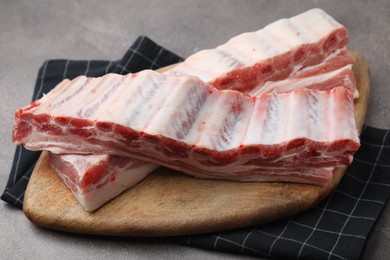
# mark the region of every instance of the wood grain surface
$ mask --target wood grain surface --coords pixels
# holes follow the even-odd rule
[[[28,219],[39,226],[52,229],[78,233],[120,236],[165,236],[194,234],[239,228],[266,222],[301,212],[311,207],[323,199],[336,187],[344,173],[345,168],[335,168],[333,181],[324,187],[301,184],[273,182],[263,183],[256,183],[208,180],[198,179],[161,167],[151,174],[139,184],[92,213],[84,211],[70,192],[47,163],[47,153],[43,152],[30,179],[24,198],[24,212]],[[354,67],[354,71],[360,96],[355,102],[355,113],[358,129],[362,128],[368,104],[370,81],[368,66],[365,59],[361,54],[354,52],[357,62]]]

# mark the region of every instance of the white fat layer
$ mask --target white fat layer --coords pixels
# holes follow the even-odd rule
[[[285,111],[282,113],[289,116],[286,116],[285,123],[283,126],[283,131],[282,136],[287,140],[292,140],[298,138],[304,138],[307,132],[304,126],[307,124],[308,110],[304,109],[300,109],[302,104],[307,104],[307,95],[301,92],[297,92],[296,95],[288,95],[285,102]],[[294,113],[289,113],[289,111],[297,111]]]
[[[153,73],[150,71],[144,71],[139,73],[126,84],[120,93],[99,116],[99,120],[110,122],[120,119],[116,122],[127,126],[130,119],[135,129],[142,129],[144,125],[153,115],[154,110],[150,108],[158,109],[159,102],[163,102],[162,97],[168,94],[166,89],[157,87],[156,84],[160,83],[156,80]],[[116,115],[121,115],[120,118]]]
[[[196,143],[196,146],[201,147],[210,148],[217,151],[233,149],[239,146],[245,133],[247,120],[244,119],[249,112],[250,106],[249,97],[234,91],[228,91],[225,95],[221,95],[213,102],[215,103],[213,109],[207,109],[211,112],[202,121],[198,121],[199,125],[195,129],[201,128],[203,130],[197,133],[200,137]]]
[[[62,107],[64,102],[69,102],[72,98],[77,96],[76,94],[79,92],[83,85],[85,85],[88,79],[84,76],[80,76],[70,81],[65,80],[57,86],[51,91],[41,99],[43,106],[35,107],[33,111],[35,111],[38,113],[41,111],[51,111],[55,112],[57,107]]]
[[[79,112],[83,117],[88,118],[98,119],[100,115],[120,99],[123,94],[131,92],[131,89],[128,89],[128,86],[132,79],[130,75],[122,76],[114,74],[108,74],[103,77],[108,79],[104,80],[103,83],[99,84],[95,87],[91,88],[93,93],[97,92],[99,95],[91,95],[91,101]],[[97,88],[98,86],[101,90],[101,91]]]
[[[193,127],[193,123],[197,118],[199,113],[203,106],[204,102],[209,94],[208,91],[212,93],[217,91],[209,87],[204,87],[202,82],[196,78],[192,77],[178,79],[172,83],[178,86],[171,90],[171,94],[164,97],[164,102],[156,113],[154,113],[152,120],[150,120],[144,131],[153,135],[162,135],[171,138],[181,140],[187,136],[189,130]],[[171,82],[169,80],[165,86],[166,89],[170,89]]]

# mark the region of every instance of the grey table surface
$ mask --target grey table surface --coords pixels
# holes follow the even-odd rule
[[[52,1],[48,0],[36,1],[22,1],[0,0],[0,104],[1,121],[0,132],[1,152],[0,191],[4,188],[7,180],[15,148],[11,141],[11,134],[14,111],[30,102],[38,69],[46,59],[60,58],[81,59],[100,59],[115,60],[120,58],[138,35],[147,35],[157,42],[184,57],[204,48],[211,48],[223,43],[233,36],[246,31],[254,31],[277,19],[292,16],[314,7],[320,7],[329,13],[348,28],[350,33],[350,48],[360,51],[367,57],[372,74],[372,88],[366,124],[382,128],[390,128],[390,89],[388,85],[388,76],[390,72],[390,0],[367,1],[342,1],[338,0],[322,1],[255,1],[210,1],[130,1],[126,0],[112,1]],[[245,259],[250,257],[232,255],[158,242],[153,239],[141,239],[137,238],[121,239],[75,235],[38,228],[27,220],[22,211],[0,202],[0,259],[107,259],[142,259],[146,258],[173,259],[226,259],[230,258]],[[387,205],[368,240],[363,255],[363,259],[390,259],[390,207]]]

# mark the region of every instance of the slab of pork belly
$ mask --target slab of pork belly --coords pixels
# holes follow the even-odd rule
[[[118,157],[107,155],[89,155],[85,159],[83,155],[58,155],[49,153],[49,160],[51,165],[58,175],[72,192],[75,197],[83,208],[88,211],[92,211],[98,208],[109,200],[117,196],[126,190],[134,186],[143,179],[151,172],[156,169],[158,165],[136,160],[123,157]]]

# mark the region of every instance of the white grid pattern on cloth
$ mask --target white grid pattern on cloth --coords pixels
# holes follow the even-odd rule
[[[367,183],[367,181],[359,178],[350,174],[347,172],[346,171],[345,176],[346,176],[350,177],[354,179],[359,182],[363,183]],[[372,182],[371,180],[370,184],[375,185],[383,186],[388,187],[390,187],[390,184],[384,183]]]
[[[357,199],[351,212],[346,221],[345,221],[340,233],[342,233],[347,225],[359,202],[360,198],[362,198],[362,197],[366,190],[372,177],[376,167],[376,165],[374,164],[371,171],[369,175],[369,177],[363,189],[360,194],[359,198]],[[339,234],[335,244],[334,245],[331,251],[330,251],[328,259],[330,259],[330,258],[338,244],[341,236]],[[382,145],[379,150],[376,158],[375,163],[377,163],[382,153],[383,147],[384,146]],[[389,132],[389,130],[388,129],[384,136],[382,142],[383,145]]]
[[[34,96],[34,100],[38,99],[42,92],[43,87],[44,83],[44,79],[46,74],[46,70],[48,65],[50,61],[45,61],[45,63],[44,63],[42,72],[40,85],[38,89],[38,91],[35,97]]]
[[[23,203],[22,198],[24,196],[25,192],[24,190],[18,197],[14,196],[12,193],[8,192],[6,192],[7,194],[15,199],[15,206],[17,203],[21,204]]]
[[[213,246],[214,250],[215,250],[217,246],[217,242],[219,241],[220,237],[220,235],[219,235],[215,237],[214,245]]]
[[[382,201],[376,200],[367,199],[364,199],[360,198],[360,199],[357,197],[349,194],[345,192],[336,190],[335,193],[341,194],[353,199],[356,199],[354,200],[359,199],[360,201],[373,202],[373,203],[386,204]]]
[[[324,207],[321,212],[321,214],[312,230],[310,234],[305,240],[302,244],[298,253],[297,258],[298,259],[300,258],[302,251],[309,240],[313,235],[317,229],[320,222],[325,213],[325,210],[329,204],[332,198],[334,193],[332,193],[326,203]]]
[[[290,223],[291,217],[287,220],[287,222],[281,233],[278,235],[271,245],[268,252],[268,255],[271,256],[272,252],[273,249],[276,243],[279,239],[283,238],[283,234],[286,232],[287,228],[288,227]]]
[[[228,242],[232,244],[240,247],[244,247],[246,249],[262,255],[267,256],[267,254],[259,251],[253,248],[246,246],[242,242],[242,244],[236,242],[232,240],[230,240],[226,238],[224,238],[219,235],[217,236],[211,236],[214,237],[216,241],[218,240],[222,240],[226,242]],[[215,244],[215,248],[216,248],[216,244],[214,243]]]
[[[368,142],[362,141],[361,140],[361,144],[367,145],[380,148],[382,147],[383,148],[390,148],[390,145],[381,144],[383,145],[377,144],[373,144]]]
[[[63,75],[63,79],[67,79],[66,78],[68,67],[70,60],[67,60],[65,64],[64,72]]]
[[[157,62],[159,58],[163,51],[163,50],[161,47],[158,53],[154,59],[153,60],[151,64],[151,68],[152,68],[156,65],[160,68],[161,68],[161,64],[160,66]]]
[[[252,231],[249,232],[245,237],[241,246],[241,253],[245,252],[244,251],[246,242],[251,235],[252,234],[257,230],[254,228],[253,227]]]
[[[165,48],[159,47],[159,50],[156,56],[152,59],[151,59],[140,52],[139,49],[147,38],[143,36],[142,36],[140,41],[138,45],[136,47],[132,47],[128,50],[132,52],[132,53],[131,57],[127,60],[129,61],[133,59],[133,57],[135,54],[139,56],[143,59],[150,63],[150,69],[154,68],[155,65],[159,68],[163,67],[164,65],[160,63],[160,56],[162,53],[163,52],[167,50],[163,49]],[[130,62],[126,62],[126,64],[122,67],[127,68]]]
[[[151,63],[153,66],[156,65],[160,68],[160,67],[164,67],[156,60],[154,62],[149,58],[145,56],[141,53],[137,50],[139,49],[129,49],[131,50],[135,53],[133,54],[136,54]],[[160,49],[161,53],[163,50],[164,49]],[[126,64],[125,68],[127,66]]]
[[[111,60],[107,65],[105,70],[105,74],[108,74],[109,70],[113,63]]]
[[[223,240],[223,241],[231,243],[233,245],[240,246],[241,248],[248,249],[251,251],[255,252],[264,256],[273,256],[268,252],[269,253],[262,252],[246,245],[245,243],[237,243],[236,241],[225,238],[220,235],[216,236],[210,236],[213,237],[217,240]],[[280,235],[275,235],[261,230],[255,229],[250,232],[252,233],[256,232],[261,233],[270,237],[274,238],[274,240],[273,241],[281,239],[281,240],[285,240],[297,243],[303,245],[302,241],[297,240],[295,239],[284,237]],[[307,246],[322,252],[328,253],[329,252],[319,247],[306,243],[306,247]],[[337,258],[342,259],[347,259],[343,257],[336,254],[333,255],[337,257]]]
[[[85,75],[87,76],[89,72],[90,66],[91,61],[89,60],[88,59],[86,69],[84,73],[82,74]]]
[[[115,64],[115,67],[119,67],[121,70],[122,68],[121,73],[127,72],[125,73],[130,73],[130,71],[120,64]]]
[[[22,148],[21,146],[17,146],[16,150],[17,149],[18,156],[17,154],[17,160],[15,170],[15,172],[18,172],[19,170],[20,161],[22,153]],[[17,174],[14,174],[13,179],[12,185],[15,184],[16,180]]]
[[[25,188],[20,193],[20,187],[25,187],[27,186],[29,180],[29,176],[18,174],[13,174],[16,176],[15,181],[10,187],[6,187],[4,194],[6,194],[10,197],[13,198],[12,204],[16,206],[22,207],[23,203],[23,199],[25,192]],[[23,158],[23,154],[28,150],[20,146],[22,148],[20,148],[22,156]],[[10,188],[17,186],[16,193],[14,193],[16,192]],[[35,166],[35,163],[32,165]]]
[[[301,245],[303,244],[303,242],[295,239],[283,237],[281,236],[277,236],[260,230],[256,230],[256,231],[266,235],[272,237],[280,239],[294,242]],[[312,248],[325,253],[328,253],[328,251],[316,246],[306,243],[305,245]],[[337,255],[333,255],[340,259],[345,259],[347,258]],[[297,259],[299,258],[298,256]],[[271,256],[270,254],[269,256]]]
[[[378,166],[386,168],[390,168],[390,165],[387,165],[378,163],[374,163],[363,161],[364,160],[354,159],[360,163],[367,165],[376,167]]]
[[[130,49],[132,52],[131,56],[129,58],[123,67],[121,73],[122,75],[125,71],[130,72],[126,70],[128,69],[126,69],[129,64],[133,59],[134,55],[142,45],[142,42],[143,44],[145,38],[143,36],[142,38],[139,42],[137,46],[134,48],[130,48]]]
[[[318,207],[316,206],[315,208],[325,212],[329,212],[345,216],[350,216],[349,214],[339,211],[326,208],[320,207]],[[362,216],[351,216],[352,218],[363,219],[371,220],[375,221],[375,218]]]
[[[313,229],[313,227],[308,225],[303,224],[299,222],[293,221],[290,222],[293,224],[295,224],[309,229]],[[332,231],[319,228],[316,228],[316,230],[321,232],[333,234],[340,234],[340,233]],[[355,238],[365,239],[365,237],[363,236],[352,234],[344,233],[346,234],[341,233],[342,236],[357,237]]]

